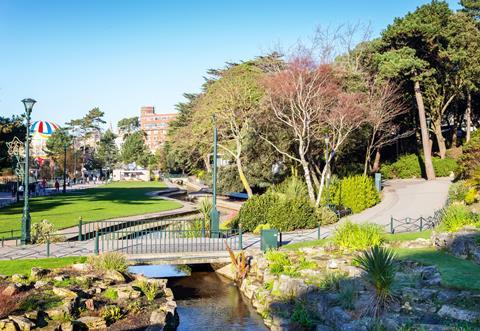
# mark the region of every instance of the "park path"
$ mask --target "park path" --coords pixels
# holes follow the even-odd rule
[[[427,181],[423,179],[405,179],[387,180],[383,182],[384,187],[382,193],[382,201],[378,204],[357,214],[346,216],[336,223],[331,225],[321,227],[320,232],[320,238],[329,238],[338,226],[348,220],[354,223],[374,223],[386,228],[389,226],[391,217],[398,219],[409,217],[414,218],[433,216],[435,211],[442,208],[445,204],[448,198],[448,192],[451,182],[451,178],[438,178],[432,181]],[[294,243],[318,239],[318,229],[311,229],[282,233],[282,243]],[[248,234],[244,236],[244,244],[246,248],[258,248],[260,244],[260,237]]]
[[[419,179],[399,180],[385,180],[382,200],[379,204],[358,214],[342,218],[337,224],[321,227],[321,238],[329,237],[338,225],[343,223],[348,219],[355,223],[372,222],[384,226],[388,225],[391,217],[399,218],[410,217],[414,218],[432,216],[435,210],[444,206],[448,196],[448,189],[452,181],[447,178],[440,178],[434,181],[427,181]],[[54,257],[88,255],[93,253],[93,239],[80,242],[69,242],[52,244],[50,248],[50,256]],[[37,258],[46,256],[46,245],[34,245],[23,248],[7,245],[0,248],[0,259]],[[311,229],[282,233],[282,240],[283,244],[299,242],[318,239],[318,229]],[[260,240],[259,236],[246,233],[243,237],[243,248],[248,249],[260,249]],[[124,220],[142,219],[147,215],[140,215],[122,219]],[[162,215],[173,211],[168,211],[155,214],[149,214],[149,216]],[[179,210],[190,209],[192,205],[188,204]],[[190,253],[178,253],[179,258]],[[216,252],[223,256],[224,252]]]

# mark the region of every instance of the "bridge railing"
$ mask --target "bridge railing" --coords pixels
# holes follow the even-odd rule
[[[141,224],[125,229],[106,232],[102,230],[95,231],[94,244],[94,254],[111,251],[119,251],[126,254],[144,254],[167,253],[197,252],[216,251],[225,251],[228,246],[234,249],[242,249],[242,233],[241,229],[234,229],[220,230],[216,232],[211,231],[194,220],[186,220],[169,222],[165,220],[156,222],[155,226],[144,227],[145,224]]]

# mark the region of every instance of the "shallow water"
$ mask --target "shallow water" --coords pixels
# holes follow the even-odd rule
[[[180,320],[179,331],[206,330],[235,330],[244,331],[268,330],[264,325],[262,320],[248,301],[231,281],[217,274],[208,266],[194,267],[190,276],[178,277],[178,275],[172,276],[164,276],[163,272],[175,272],[175,266],[141,266],[150,268],[142,271],[139,265],[134,271],[140,272],[147,276],[161,278],[170,277],[167,284],[173,291],[177,305],[177,310]]]

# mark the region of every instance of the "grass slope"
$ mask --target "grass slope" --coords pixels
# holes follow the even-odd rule
[[[29,275],[32,267],[38,267],[50,269],[65,267],[71,265],[75,263],[82,263],[86,261],[87,257],[65,257],[61,258],[52,258],[36,259],[14,260],[0,260],[0,274],[3,275],[10,276],[14,274],[22,274]]]
[[[31,200],[31,214],[32,222],[37,222],[46,219],[60,229],[76,225],[80,216],[86,221],[90,221],[156,212],[179,208],[182,206],[179,202],[163,200],[156,197],[145,195],[149,192],[161,189],[165,187],[164,183],[146,182],[115,182],[110,184],[70,193],[51,196],[38,197]],[[0,209],[0,232],[20,229],[23,203],[8,206]]]
[[[438,251],[433,248],[425,248],[421,249],[395,249],[398,258],[416,261],[426,265],[436,265],[442,277],[442,282],[445,286],[462,289],[471,289],[480,290],[480,266],[468,260],[463,260],[441,251]]]

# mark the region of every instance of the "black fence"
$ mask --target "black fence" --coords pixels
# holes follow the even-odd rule
[[[439,210],[435,211],[433,216],[414,218],[407,217],[407,218],[398,219],[391,217],[389,228],[389,232],[393,234],[394,233],[415,232],[422,231],[435,228],[440,222],[442,218],[444,213],[444,208]]]

